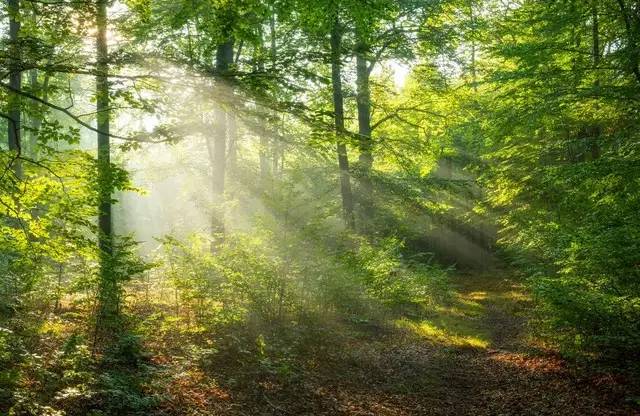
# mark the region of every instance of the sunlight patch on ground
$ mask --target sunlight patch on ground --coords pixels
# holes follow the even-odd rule
[[[453,302],[450,304],[436,306],[435,310],[439,316],[449,316],[463,318],[471,318],[483,316],[485,313],[485,307],[479,302],[485,299],[485,298],[479,295],[471,298],[469,295],[456,293]],[[474,292],[479,294],[483,293],[483,296],[487,296],[484,292]]]
[[[505,292],[503,296],[506,299],[518,302],[526,302],[531,301],[531,296],[523,291],[519,290],[510,290],[512,291]]]
[[[487,297],[487,292],[481,291],[475,291],[477,292],[472,292],[466,295],[465,294],[465,298],[472,300],[485,300]]]
[[[442,315],[447,315],[452,317],[465,318],[471,318],[483,316],[484,312],[484,308],[480,304],[470,301],[459,300],[455,305],[449,306],[437,306],[435,310],[439,316]]]
[[[39,329],[39,333],[42,334],[58,335],[59,336],[64,333],[67,329],[65,323],[61,320],[56,319],[55,321],[50,319],[43,322]]]
[[[416,322],[405,319],[396,320],[395,323],[399,328],[408,329],[417,335],[442,344],[455,347],[462,347],[487,348],[489,344],[486,335],[481,333],[463,322],[454,318],[440,317],[435,319]]]

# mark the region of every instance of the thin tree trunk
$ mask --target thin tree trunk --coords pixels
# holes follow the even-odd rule
[[[112,236],[112,216],[110,176],[110,123],[108,71],[108,50],[106,34],[107,30],[107,20],[106,16],[107,0],[97,0],[97,69],[96,86],[97,106],[96,104],[98,137],[98,163],[100,171],[100,205],[99,210],[100,248],[104,253],[111,254],[112,250],[111,244]]]
[[[370,175],[373,162],[372,150],[371,127],[371,104],[369,78],[370,73],[366,56],[367,52],[367,45],[357,33],[358,40],[356,47],[356,71],[358,126],[360,156],[359,154],[360,179],[359,177],[360,187],[359,198],[361,203],[363,216],[367,219],[370,219],[373,213],[372,194],[373,189]]]
[[[227,113],[228,133],[227,165],[227,172],[232,175],[235,174],[237,166],[237,157],[238,141],[239,139],[237,117],[235,111]],[[237,50],[233,59],[233,63],[237,65],[241,56],[244,44],[245,43],[241,40],[238,45]],[[235,110],[235,103],[231,108]],[[232,92],[232,97],[235,95]]]
[[[373,159],[372,155],[371,124],[371,108],[369,82],[369,74],[367,66],[367,62],[364,53],[358,53],[357,58],[357,92],[358,130],[360,137],[360,155],[359,160],[364,170],[368,173],[372,166]]]
[[[40,106],[35,107],[38,108],[30,118],[30,128],[28,144],[28,153],[32,158],[37,159],[38,157],[38,145],[37,141],[40,128],[46,112],[46,108],[40,109]],[[43,83],[40,85],[38,78],[40,74],[39,69],[33,69],[29,71],[29,80],[31,91],[34,94],[40,97],[45,101],[48,101],[48,89],[50,74],[45,72]],[[29,17],[33,25],[37,25],[38,19],[38,13],[37,8],[32,8],[32,12]],[[51,59],[47,59],[47,63],[51,64]]]
[[[343,215],[345,223],[349,229],[355,229],[354,205],[350,179],[349,164],[346,145],[343,141],[343,137],[345,132],[344,115],[344,102],[341,75],[341,48],[342,36],[340,30],[338,16],[336,16],[331,33],[331,55],[332,81],[334,112],[334,118],[337,141],[336,147],[340,172],[340,179],[342,203]]]
[[[237,117],[235,111],[227,113],[228,133],[227,168],[228,172],[232,175],[235,174],[237,166],[237,153],[239,136],[238,135],[238,128]],[[241,56],[244,44],[242,40],[239,43],[233,62],[236,66],[237,65]]]
[[[96,93],[97,132],[97,153],[99,194],[98,221],[99,230],[98,241],[100,253],[100,275],[98,319],[96,323],[96,332],[98,336],[109,333],[113,328],[119,310],[118,305],[119,300],[117,282],[112,267],[113,245],[111,191],[112,193],[110,158],[110,126],[108,66],[107,25],[107,0],[96,0],[96,24],[97,28],[96,43],[97,60]]]
[[[265,132],[262,132],[260,139],[259,159],[260,167],[260,178],[263,190],[266,189],[267,182],[269,177],[270,168],[266,150],[269,146],[269,138],[267,137]]]
[[[29,134],[30,139],[29,142],[29,154],[33,159],[38,159],[38,144],[37,142],[40,128],[44,119],[47,108],[43,106],[38,106],[39,108],[37,112],[30,118],[30,126],[31,130]],[[34,94],[42,98],[45,102],[48,101],[50,74],[45,73],[43,82],[40,84],[38,80],[39,73],[37,69],[31,70],[30,83],[30,87]]]
[[[271,166],[272,174],[273,178],[275,179],[278,177],[280,157],[280,143],[278,139],[276,137],[276,139],[272,141],[272,168]]]
[[[271,60],[272,70],[275,71],[277,62],[277,50],[276,27],[276,19],[275,12],[276,11],[272,10],[270,16],[270,21],[269,19],[270,27],[270,56]]]
[[[470,16],[472,28],[471,51],[471,64],[472,82],[472,86],[473,90],[477,93],[478,88],[477,75],[477,67],[476,60],[477,56],[476,31],[476,18],[474,10],[474,5],[472,0],[470,6]]]
[[[273,178],[278,177],[278,173],[282,168],[282,161],[284,149],[283,145],[279,139],[279,130],[278,125],[275,121],[273,124],[275,132],[274,138],[271,142],[272,147],[271,151],[272,157],[272,165],[271,169]],[[269,22],[270,34],[270,50],[271,70],[274,74],[276,72],[278,51],[277,44],[276,18],[275,11],[272,9]],[[273,111],[273,117],[274,121],[279,119],[279,115],[277,111]]]
[[[31,130],[29,133],[28,145],[26,147],[28,148],[26,152],[32,157],[36,159],[36,153],[38,130],[41,124],[39,111],[38,114],[35,114],[30,117],[30,126]],[[40,86],[38,82],[38,69],[32,69],[29,73],[29,82],[31,90],[35,95],[41,96],[40,91]]]
[[[238,136],[238,131],[237,118],[234,112],[227,113],[228,135],[227,165],[228,174],[234,175],[237,167],[237,158]]]
[[[269,139],[264,128],[259,133],[260,136],[259,141],[259,147],[258,151],[259,155],[260,181],[260,189],[263,191],[267,189],[267,184],[269,176],[269,165],[267,153],[269,145]],[[265,66],[262,57],[262,52],[265,50],[262,30],[259,35],[259,43],[254,52],[254,59],[255,63],[254,70],[261,74],[265,73]]]
[[[212,183],[214,212],[212,224],[212,233],[219,236],[224,234],[224,195],[225,185],[226,161],[227,127],[227,115],[221,103],[216,103],[214,114],[213,160],[213,174]],[[216,56],[216,69],[220,78],[224,80],[228,74],[229,68],[233,61],[233,41],[230,39],[218,46]]]
[[[592,0],[592,39],[593,37],[592,46],[593,66],[596,73],[596,79],[594,86],[597,94],[599,94],[600,86],[600,81],[598,72],[600,64],[600,44],[599,23],[598,0]],[[597,160],[600,156],[600,146],[599,142],[601,134],[601,126],[596,123],[591,129],[589,140],[589,148],[592,160]],[[596,102],[596,110],[599,106]]]
[[[17,91],[21,90],[22,86],[22,71],[21,52],[19,42],[19,36],[21,28],[20,17],[20,0],[7,0],[10,17],[9,24],[10,56],[10,70],[11,70],[9,82],[11,88]],[[9,150],[15,152],[19,155],[21,154],[21,100],[19,94],[15,93],[9,93],[8,126],[8,144]],[[20,161],[16,160],[13,165],[16,176],[22,177],[22,170]]]

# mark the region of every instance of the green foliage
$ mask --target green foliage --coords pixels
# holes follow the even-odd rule
[[[500,218],[500,247],[512,262],[527,274],[538,303],[541,328],[549,341],[559,344],[568,355],[615,361],[636,360],[639,288],[638,253],[640,182],[638,175],[636,104],[627,98],[637,93],[639,85],[628,65],[621,63],[621,58],[631,52],[626,49],[610,50],[609,44],[636,42],[620,21],[622,11],[615,2],[546,2],[524,1],[516,9],[504,8],[497,4],[486,3],[487,14],[480,24],[484,31],[498,36],[498,41],[482,40],[481,59],[474,62],[482,81],[475,85],[469,82],[470,70],[461,77],[460,89],[450,97],[458,101],[459,110],[470,113],[445,131],[453,144],[480,158],[468,164],[481,175],[481,181],[487,190],[487,202]]]
[[[17,41],[1,39],[0,69],[6,74],[22,73],[21,95],[2,83],[2,128],[11,125],[6,110],[20,101],[22,142],[19,151],[0,151],[0,412],[12,415],[151,415],[162,398],[153,389],[172,387],[152,361],[171,362],[181,371],[168,378],[177,383],[184,372],[220,371],[228,386],[238,383],[230,366],[240,367],[247,380],[301,381],[303,354],[329,349],[332,334],[385,325],[391,318],[407,324],[451,302],[447,264],[479,269],[491,266],[497,222],[500,252],[527,276],[536,301],[538,330],[568,356],[624,363],[640,358],[640,184],[638,100],[640,89],[640,25],[638,1],[373,0],[369,1],[128,0],[116,7],[122,15],[108,17],[109,46],[119,43],[98,67],[92,51],[96,5],[89,2],[31,2],[16,16],[4,8],[3,18],[16,17],[23,23]],[[112,221],[117,229],[144,222],[145,250],[130,236],[99,234],[99,206],[135,190],[126,165],[137,173],[152,165],[158,178],[148,184],[158,206],[121,206]],[[330,32],[335,27],[341,37],[340,59],[346,130],[336,132],[328,57]],[[92,117],[113,120],[111,134],[123,142],[117,150],[101,144],[118,163],[97,164]],[[341,192],[347,176],[353,186],[356,227],[345,227],[341,217]],[[106,76],[110,108],[98,116],[84,110],[96,103],[95,78]],[[426,336],[446,337],[448,322],[444,318],[415,327]],[[410,62],[412,71],[403,89],[394,85],[392,67]],[[336,142],[346,145],[350,168],[340,173],[336,165]],[[215,66],[232,44],[228,71]],[[146,147],[146,139],[168,140],[170,147]],[[455,343],[486,347],[489,341],[457,339]],[[161,221],[172,221],[170,235],[155,230]],[[356,82],[353,56],[358,55],[360,73]],[[161,245],[156,252],[148,248],[155,237]],[[372,132],[366,139],[354,131]]]
[[[446,273],[442,268],[413,259],[404,260],[401,252],[402,246],[397,239],[389,238],[375,244],[369,243],[364,239],[347,237],[333,247],[321,247],[322,240],[310,240],[311,236],[304,237],[290,232],[289,241],[283,241],[270,232],[249,235],[237,234],[227,236],[224,243],[211,251],[209,240],[202,237],[191,237],[189,245],[170,238],[165,240],[167,251],[164,267],[156,271],[168,276],[179,296],[178,302],[188,304],[188,310],[194,310],[197,320],[202,323],[219,321],[231,323],[253,318],[266,322],[298,317],[321,310],[327,311],[336,308],[343,313],[368,313],[356,308],[374,300],[390,306],[426,302],[446,295]]]
[[[603,360],[614,364],[634,359],[640,339],[638,335],[640,316],[640,303],[637,297],[609,293],[594,286],[588,281],[579,281],[570,274],[568,277],[549,279],[535,278],[532,283],[541,304],[547,330],[552,331],[546,334],[559,340],[565,348],[566,353],[579,357],[587,351],[597,351]]]
[[[8,410],[9,415],[66,415],[65,409],[86,409],[94,395],[95,367],[89,349],[81,337],[73,336],[53,350],[44,351],[44,355],[32,353],[22,350],[18,363],[12,375],[14,384],[9,402],[13,403]]]
[[[374,298],[386,304],[393,306],[428,303],[433,303],[444,300],[447,294],[447,274],[445,270],[416,257],[404,259],[401,250],[403,245],[395,238],[387,238],[374,245],[362,242],[359,249],[355,254],[352,266],[354,270],[361,270],[365,273],[364,282],[367,292]]]

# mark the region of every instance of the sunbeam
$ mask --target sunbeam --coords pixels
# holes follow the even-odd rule
[[[17,416],[224,416],[629,415],[638,413],[640,372],[640,184],[638,99],[640,88],[640,2],[636,0],[567,1],[417,0],[6,0],[0,7],[0,128],[7,133],[0,145],[0,415]]]

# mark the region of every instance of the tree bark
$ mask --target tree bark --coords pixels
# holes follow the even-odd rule
[[[228,135],[227,166],[227,170],[230,175],[232,175],[235,173],[237,166],[237,158],[238,136],[238,132],[237,117],[233,112],[227,113]]]
[[[601,56],[600,51],[599,16],[598,7],[598,0],[592,0],[592,49],[593,65],[596,75],[596,79],[594,83],[596,94],[599,94],[600,86],[600,81],[598,72],[600,64],[600,60]],[[592,160],[597,160],[600,156],[600,146],[601,126],[597,123],[595,123],[590,130],[589,139],[589,148]],[[596,110],[599,106],[596,102]]]
[[[27,141],[27,152],[31,157],[36,158],[36,152],[38,131],[41,125],[40,114],[36,115],[32,115],[30,118],[30,126],[31,130],[29,133],[29,137]],[[32,93],[41,96],[40,87],[38,80],[38,69],[32,69],[29,73],[28,77],[30,86]]]
[[[20,0],[7,0],[10,17],[9,24],[10,56],[10,68],[11,72],[9,81],[10,87],[16,91],[20,91],[22,87],[22,68],[20,44],[19,36],[21,28],[21,24],[19,19],[20,11]],[[13,93],[9,93],[8,124],[8,144],[9,150],[21,155],[21,103],[20,94]],[[20,161],[16,160],[13,165],[16,176],[22,177],[22,170]]]
[[[356,34],[357,38],[356,53],[356,71],[358,126],[360,155],[359,156],[359,166],[360,170],[359,175],[360,188],[359,197],[364,217],[368,219],[373,215],[372,193],[373,189],[370,175],[373,162],[372,150],[371,125],[371,109],[370,86],[369,82],[370,74],[367,57],[366,56],[368,48],[367,44],[357,32]]]
[[[212,183],[214,212],[212,226],[212,233],[219,236],[224,234],[224,199],[226,164],[226,154],[227,132],[228,127],[227,122],[227,115],[221,103],[216,103],[214,114],[213,160],[213,174]],[[229,38],[227,41],[218,45],[216,56],[216,69],[220,80],[225,80],[233,60],[233,41]]]
[[[344,102],[341,75],[341,49],[342,37],[338,17],[336,16],[331,33],[331,58],[332,80],[333,99],[334,109],[334,120],[337,142],[336,147],[340,172],[340,180],[343,216],[346,226],[350,229],[355,229],[354,205],[350,179],[349,164],[346,145],[343,141],[345,131],[344,114]]]
[[[272,146],[271,152],[272,156],[272,176],[275,180],[280,172],[282,174],[284,155],[284,148],[283,144],[279,139],[279,132],[278,124],[275,120],[279,120],[280,116],[277,110],[274,110],[272,116],[274,120],[273,125],[275,132],[274,138],[271,142]],[[270,32],[270,49],[271,71],[276,74],[277,68],[277,62],[278,52],[277,41],[276,20],[277,16],[275,11],[272,6],[269,22]]]
[[[112,181],[110,155],[110,109],[108,70],[107,17],[107,0],[96,0],[96,51],[97,65],[96,86],[97,142],[98,188],[98,243],[100,254],[100,280],[98,292],[98,301],[99,307],[96,325],[96,336],[108,335],[115,328],[119,307],[119,298],[117,278],[112,267],[113,254],[112,209],[111,201]]]
[[[476,94],[478,90],[477,71],[476,57],[477,53],[476,34],[477,19],[475,14],[473,1],[469,4],[470,11],[470,15],[472,31],[471,36],[471,62],[472,84],[472,88]]]
[[[237,154],[239,138],[238,129],[238,122],[235,110],[227,114],[228,133],[227,166],[227,170],[230,175],[235,175],[237,167]],[[238,44],[233,63],[237,65],[241,56],[244,43],[242,40]],[[232,97],[234,97],[234,93],[232,91]],[[235,104],[234,106],[231,108],[235,108]]]
[[[108,67],[107,22],[107,0],[97,0],[97,13],[96,17],[97,29],[97,35],[96,44],[97,48],[96,107],[97,117],[98,161],[100,180],[99,224],[100,236],[100,250],[110,255],[112,251],[111,243],[112,235],[112,221],[110,159],[110,121],[109,100]]]
[[[260,175],[260,180],[262,189],[266,190],[267,185],[270,172],[270,168],[267,153],[267,149],[269,146],[269,138],[264,131],[260,136],[259,153]]]
[[[264,128],[259,133],[259,147],[258,151],[259,155],[260,181],[260,189],[264,192],[267,188],[269,173],[269,164],[267,152],[269,145],[269,139]],[[255,70],[262,75],[265,71],[265,67],[262,53],[264,50],[264,43],[262,30],[259,34],[259,43],[254,52]]]

